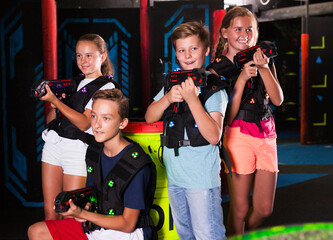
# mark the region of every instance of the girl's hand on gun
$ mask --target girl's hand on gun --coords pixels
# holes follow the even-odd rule
[[[45,88],[47,92],[46,95],[43,96],[39,99],[45,101],[46,101],[50,103],[52,108],[56,108],[54,104],[53,104],[56,99],[58,98],[52,91],[48,85],[46,85]],[[61,100],[67,96],[64,93],[60,98],[59,96],[59,100]]]
[[[170,104],[177,102],[183,102],[184,100],[181,94],[180,93],[180,89],[181,89],[180,85],[174,85],[171,89],[166,95],[167,98]]]
[[[268,63],[269,63],[269,59],[263,52],[259,47],[255,53],[254,52],[253,58],[254,64],[259,68],[269,68]]]
[[[239,76],[239,79],[241,79],[246,82],[247,81],[252,77],[256,77],[258,73],[258,69],[253,60],[251,61],[250,61],[244,65],[242,70]]]
[[[181,83],[180,93],[184,100],[188,103],[192,100],[197,98],[199,94],[200,90],[200,87],[197,87],[194,83],[192,78],[190,77],[188,77],[185,81]]]

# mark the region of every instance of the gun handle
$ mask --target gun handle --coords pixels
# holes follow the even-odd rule
[[[89,233],[89,225],[87,220],[86,222],[82,222],[81,224],[83,229],[83,233]]]

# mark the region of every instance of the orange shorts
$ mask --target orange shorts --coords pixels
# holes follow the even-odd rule
[[[276,138],[256,138],[246,134],[241,133],[239,127],[226,127],[223,140],[223,145],[227,152],[231,163],[232,172],[235,172],[239,174],[249,174],[254,173],[257,169],[261,170],[265,170],[271,172],[278,172],[277,149]],[[227,168],[225,172],[228,172]]]

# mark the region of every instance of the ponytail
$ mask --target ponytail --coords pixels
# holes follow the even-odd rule
[[[95,44],[95,45],[100,53],[101,54],[107,53],[106,54],[106,58],[102,64],[101,67],[101,71],[103,76],[112,75],[114,73],[112,64],[109,58],[108,54],[105,40],[100,36],[97,34],[85,34],[80,37],[78,41],[90,41]]]

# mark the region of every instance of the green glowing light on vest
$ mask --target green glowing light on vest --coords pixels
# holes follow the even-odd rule
[[[111,180],[108,182],[108,186],[112,188],[114,186],[114,182],[115,181]]]
[[[88,173],[92,173],[94,169],[93,166],[88,166],[87,171]]]
[[[131,155],[133,159],[137,159],[139,157],[139,153],[137,152],[133,152],[132,155]]]
[[[114,209],[109,209],[108,213],[110,216],[114,216],[115,214],[115,213]]]

